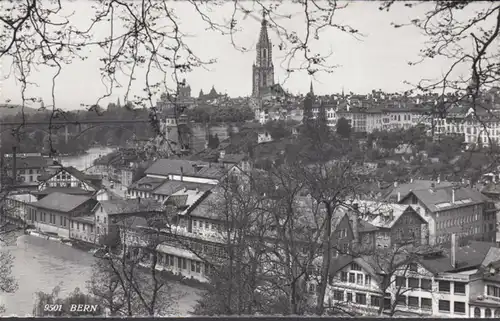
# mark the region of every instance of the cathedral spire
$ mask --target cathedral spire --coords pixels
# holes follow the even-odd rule
[[[259,39],[258,46],[262,47],[270,45],[269,44],[269,38],[267,30],[267,23],[266,16],[266,12],[264,9],[263,14],[263,18],[262,18],[260,34]]]
[[[310,89],[309,93],[313,96],[314,96],[313,83],[311,79],[310,85]]]

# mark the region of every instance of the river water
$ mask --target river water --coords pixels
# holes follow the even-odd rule
[[[14,260],[13,273],[18,283],[18,290],[13,294],[0,293],[0,303],[5,305],[6,311],[4,316],[28,316],[32,314],[35,297],[35,293],[39,291],[50,293],[55,286],[59,285],[61,289],[61,297],[72,292],[77,286],[86,293],[86,281],[90,279],[93,264],[96,259],[90,254],[63,244],[33,236],[24,235],[12,238],[10,245],[2,247],[0,250],[9,250],[15,258]],[[182,316],[188,316],[199,296],[199,290],[176,283],[174,290],[179,293],[177,303],[177,315]]]
[[[0,250],[9,250],[14,256],[13,276],[17,279],[19,288],[15,293],[9,294],[0,292],[0,304],[4,304],[6,309],[4,316],[28,316],[32,314],[34,301],[36,292],[41,291],[50,293],[54,287],[61,285],[61,297],[71,292],[77,287],[86,293],[86,281],[90,279],[95,258],[90,254],[57,242],[27,235],[14,234],[8,237],[7,244],[0,244]],[[177,302],[178,316],[187,316],[199,297],[199,290],[177,283],[174,290],[179,291],[179,298]],[[94,159],[111,152],[112,148],[91,148],[86,155],[78,157],[66,157],[61,160],[64,166],[73,166],[78,169],[83,170],[91,166]]]
[[[87,153],[81,156],[76,156],[62,157],[61,159],[62,165],[67,166],[72,166],[79,170],[84,170],[88,168],[93,166],[93,161],[101,156],[111,153],[115,149],[107,147],[96,147],[88,149]]]

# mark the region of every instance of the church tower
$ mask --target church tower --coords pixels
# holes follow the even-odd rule
[[[263,90],[274,85],[274,66],[272,60],[272,45],[269,39],[267,29],[267,21],[264,13],[258,42],[256,48],[256,60],[253,66],[253,81],[252,96],[260,98],[263,94]]]

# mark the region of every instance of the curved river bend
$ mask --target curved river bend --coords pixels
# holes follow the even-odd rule
[[[18,234],[9,236],[8,245],[0,246],[0,250],[8,250],[13,254],[14,258],[13,274],[17,281],[19,286],[18,290],[13,294],[0,293],[0,303],[5,305],[6,311],[3,316],[28,316],[32,314],[35,295],[37,291],[50,292],[55,286],[60,285],[61,289],[61,296],[68,294],[78,287],[86,293],[86,281],[90,279],[95,258],[90,254],[57,242],[32,236]],[[186,316],[193,307],[198,297],[198,290],[177,283],[175,288],[179,293],[180,298],[177,302],[177,308],[179,315]],[[66,166],[73,166],[81,170],[90,167],[94,159],[112,151],[108,148],[93,148],[85,156],[63,158],[62,163]]]

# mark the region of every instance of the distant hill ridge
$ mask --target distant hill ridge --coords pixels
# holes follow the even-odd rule
[[[10,116],[14,116],[23,112],[23,107],[20,105],[4,104],[0,104],[0,118],[2,118]],[[39,111],[36,109],[29,107],[25,106],[24,109],[24,113],[27,114],[33,114]]]

